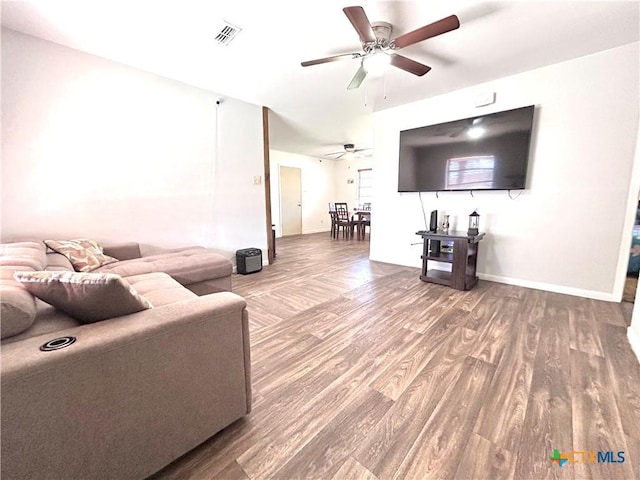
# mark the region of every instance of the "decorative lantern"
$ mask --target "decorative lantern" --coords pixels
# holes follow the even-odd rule
[[[469,226],[467,234],[470,236],[474,236],[479,234],[479,219],[480,215],[478,214],[476,210],[474,210],[469,216]]]

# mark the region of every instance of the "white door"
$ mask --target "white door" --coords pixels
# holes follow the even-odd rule
[[[288,167],[280,166],[280,173],[281,210],[282,236],[293,235],[298,235],[302,233],[301,195],[301,169],[293,167]]]

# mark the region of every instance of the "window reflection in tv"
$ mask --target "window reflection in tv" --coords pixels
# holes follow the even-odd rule
[[[534,105],[522,108],[474,117],[400,132],[400,146],[398,192],[472,190],[504,190],[525,189],[534,111]]]

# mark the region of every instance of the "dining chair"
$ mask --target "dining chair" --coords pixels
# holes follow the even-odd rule
[[[347,204],[346,202],[335,202],[336,212],[337,234],[338,236],[341,226],[343,230],[343,238],[347,236],[350,238],[353,237],[354,231],[354,222],[350,216]]]
[[[331,224],[331,234],[332,238],[336,238],[338,229],[337,225],[337,221],[336,208],[335,203],[331,202],[329,202],[329,212]]]
[[[359,215],[359,219],[357,227],[358,229],[358,239],[364,240],[366,232],[366,227],[369,227],[369,238],[370,234],[371,218],[370,213],[364,213],[360,212]],[[368,210],[363,209],[363,212],[370,211],[370,209]]]
[[[366,227],[369,227],[370,232],[370,215],[364,215],[360,214],[359,218],[358,229],[358,239],[365,239]],[[362,211],[367,212],[371,211],[371,202],[365,202],[362,206]]]

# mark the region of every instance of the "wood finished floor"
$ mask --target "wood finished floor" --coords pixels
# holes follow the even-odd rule
[[[544,479],[640,479],[640,367],[626,339],[627,320],[620,305],[483,281],[469,293],[419,281],[417,269],[368,261],[368,242],[331,239],[328,233],[278,239],[277,263],[256,274],[234,277],[234,291],[247,299],[250,316],[254,405],[251,413],[153,476],[157,479],[410,479]],[[567,464],[562,468],[548,460],[554,451],[625,451],[625,463]]]

